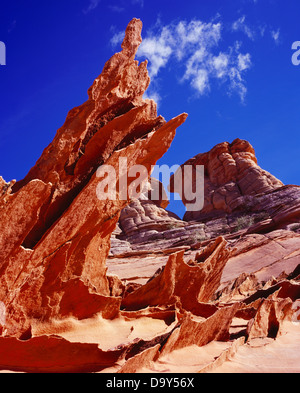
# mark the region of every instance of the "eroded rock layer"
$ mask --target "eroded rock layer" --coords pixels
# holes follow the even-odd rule
[[[24,179],[12,185],[3,184],[1,208],[1,251],[0,299],[6,307],[5,334],[19,336],[30,329],[32,319],[47,319],[73,316],[80,319],[90,317],[101,310],[105,318],[113,318],[119,313],[121,297],[111,296],[110,282],[106,276],[106,260],[110,247],[110,237],[116,225],[121,210],[128,202],[117,195],[115,200],[99,200],[96,191],[99,180],[96,171],[99,166],[105,164],[115,168],[117,179],[119,174],[119,159],[126,157],[128,166],[143,165],[150,173],[151,167],[165,153],[174,137],[176,128],[185,121],[186,115],[181,115],[167,123],[161,116],[157,117],[155,102],[141,98],[149,83],[149,79],[145,63],[138,64],[134,57],[141,40],[141,21],[133,20],[127,28],[121,52],[114,55],[106,64],[101,75],[97,78],[88,92],[89,97],[87,102],[69,112],[65,123],[58,131],[53,141],[44,151],[40,158]]]

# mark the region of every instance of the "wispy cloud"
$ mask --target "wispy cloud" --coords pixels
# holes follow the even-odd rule
[[[271,36],[276,44],[278,44],[280,41],[280,29],[276,29],[278,30],[271,30]]]
[[[126,8],[116,5],[108,5],[108,7],[111,11],[115,12],[120,13],[126,10],[124,9]]]
[[[247,93],[246,74],[253,65],[251,54],[243,49],[244,34],[251,41],[255,41],[260,38],[270,35],[276,44],[280,41],[280,30],[273,29],[269,26],[259,24],[251,26],[244,15],[229,25],[224,25],[219,15],[207,23],[200,20],[182,21],[165,25],[159,20],[146,34],[137,53],[137,58],[141,59],[146,58],[149,62],[148,68],[151,81],[150,88],[156,80],[161,70],[167,67],[171,70],[176,70],[176,75],[180,83],[188,83],[199,96],[209,93],[214,85],[222,86],[229,95],[237,94],[244,103]],[[111,40],[113,46],[123,41],[124,32],[116,32]],[[232,43],[225,45],[229,38],[224,39],[224,31],[232,34]],[[159,99],[159,90],[156,84],[153,91]],[[239,33],[238,37],[235,33]]]
[[[87,14],[93,10],[97,8],[101,0],[89,0],[89,4],[88,4],[87,8],[83,9],[83,13],[86,14]]]
[[[233,22],[231,28],[233,32],[241,32],[245,34],[250,40],[254,41],[259,38],[270,34],[276,44],[280,43],[280,29],[275,29],[272,27],[265,24],[262,24],[258,23],[255,25],[250,25],[246,20],[246,16],[244,15],[240,17],[240,18]]]
[[[249,53],[248,53],[244,55],[240,54],[238,54],[238,68],[241,72],[242,71],[246,70],[251,67],[251,57]]]
[[[121,32],[115,32],[111,39],[110,40],[110,44],[114,47],[121,43],[122,43],[123,40],[125,35],[124,31],[119,31]],[[114,30],[115,30],[115,26],[114,28],[111,29]]]
[[[157,90],[149,88],[145,93],[143,97],[145,99],[151,99],[155,101],[157,105],[158,108],[159,106],[161,101],[161,97],[158,91],[155,91]]]
[[[167,64],[172,53],[173,49],[170,44],[171,44],[170,40],[165,36],[166,30],[164,29],[160,36],[147,38],[143,42],[139,49],[138,53],[138,57],[142,57],[142,56],[146,57],[150,62],[150,66],[149,73],[151,78],[157,76],[159,70]],[[171,39],[173,37],[168,37]]]
[[[255,38],[255,33],[256,35],[255,29],[251,27],[246,23],[246,18],[244,14],[243,16],[242,16],[232,24],[232,29],[233,31],[242,32],[247,35],[248,38],[252,40],[256,39]]]
[[[251,57],[249,53],[240,53],[240,46],[237,42],[233,47],[229,47],[224,50],[220,50],[220,44],[222,40],[222,26],[221,22],[212,22],[206,23],[199,20],[194,20],[189,22],[181,21],[176,24],[172,24],[162,27],[156,33],[152,32],[150,36],[145,37],[136,55],[140,58],[145,57],[149,60],[149,74],[152,79],[156,77],[161,69],[167,66],[171,60],[181,68],[183,65],[183,74],[180,79],[182,83],[188,82],[195,91],[200,95],[207,94],[211,89],[213,79],[223,83],[227,83],[227,91],[230,95],[234,92],[238,94],[243,102],[244,101],[247,90],[244,80],[244,74],[251,66]]]

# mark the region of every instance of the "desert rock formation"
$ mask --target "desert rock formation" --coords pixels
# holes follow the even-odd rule
[[[168,204],[162,184],[150,178],[152,167],[169,148],[178,128],[188,116],[184,113],[168,121],[157,114],[155,101],[142,98],[150,82],[146,62],[138,63],[134,56],[141,42],[142,22],[134,18],[127,27],[121,52],[115,54],[105,65],[101,74],[88,91],[88,101],[68,113],[65,123],[24,179],[7,183],[0,177],[0,369],[27,372],[170,372],[257,371],[257,356],[264,362],[264,355],[270,347],[275,355],[268,367],[278,367],[275,354],[284,346],[288,355],[284,367],[292,371],[300,371],[299,343],[300,275],[300,187],[286,186],[258,166],[253,148],[248,141],[237,140],[219,144],[209,152],[195,156],[187,163],[205,166],[205,204],[203,210],[186,214],[183,220],[166,210]],[[116,181],[116,198],[100,200],[96,191],[99,183],[98,168],[108,165],[116,170],[117,180],[125,176],[120,167],[120,158],[127,158],[128,166],[143,165],[147,170],[139,196],[132,197],[129,186],[135,181],[128,176],[125,200],[120,180]],[[151,199],[151,187],[156,188],[160,197],[156,200]],[[240,356],[249,358],[248,364],[234,363]],[[171,191],[176,191],[174,176],[171,180]]]

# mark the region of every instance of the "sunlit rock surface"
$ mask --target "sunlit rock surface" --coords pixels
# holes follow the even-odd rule
[[[154,372],[300,372],[299,340],[300,306],[300,187],[286,186],[258,166],[253,147],[246,141],[225,142],[187,161],[192,165],[205,165],[205,202],[202,211],[187,212],[183,220],[167,210],[166,194],[161,183],[150,178],[152,166],[169,149],[177,128],[187,119],[184,113],[169,121],[157,115],[155,101],[142,99],[150,81],[146,62],[138,63],[134,56],[141,42],[142,22],[134,18],[128,25],[122,47],[105,65],[102,72],[88,91],[88,101],[70,111],[63,126],[24,179],[7,183],[0,177],[0,370],[20,372],[93,372],[119,373]],[[96,192],[99,181],[97,169],[109,164],[120,175],[120,158],[127,158],[128,166],[143,165],[147,171],[140,194],[132,198],[127,191],[125,200],[117,191],[115,200],[100,200]],[[150,191],[154,188],[159,198],[153,199]],[[171,179],[171,192],[179,186]]]

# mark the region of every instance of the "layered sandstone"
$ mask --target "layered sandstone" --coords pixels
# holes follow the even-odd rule
[[[190,165],[194,168],[198,165],[203,165],[205,169],[205,182],[204,186],[205,192],[205,202],[200,217],[204,217],[213,211],[230,213],[237,209],[241,204],[244,196],[255,195],[271,191],[284,185],[280,181],[257,165],[257,161],[254,150],[250,143],[244,140],[237,139],[231,143],[226,142],[218,144],[207,153],[201,153],[184,163],[183,165]],[[176,173],[171,180],[171,185],[172,191],[179,192],[183,197],[183,201],[186,205],[186,201],[182,190],[177,190],[176,182],[173,184],[172,180],[176,180]],[[187,219],[197,217],[192,217],[187,213]]]
[[[183,164],[192,166],[195,172],[197,165],[203,165],[205,169],[204,184],[204,206],[201,211],[191,212],[187,211],[184,219],[188,221],[194,220],[201,221],[207,221],[211,218],[222,217],[241,212],[255,214],[264,212],[267,215],[271,216],[280,206],[284,204],[285,209],[289,208],[289,212],[283,210],[280,214],[286,214],[286,221],[290,220],[291,216],[297,221],[299,217],[299,187],[295,186],[284,186],[282,182],[266,171],[258,166],[254,149],[248,141],[237,139],[230,143],[226,142],[218,144],[207,153],[200,153]],[[184,204],[188,202],[185,198],[183,189],[177,187],[176,174],[171,178],[170,187],[171,191],[181,193]],[[276,224],[283,218],[277,212]]]
[[[196,163],[191,160],[186,164],[205,165],[205,205],[203,210],[195,213],[187,212],[183,221],[166,210],[145,192],[122,211],[108,261],[109,272],[119,275],[128,288],[122,303],[123,307],[131,309],[156,306],[161,307],[174,303],[180,314],[180,324],[172,333],[163,347],[146,350],[136,357],[139,365],[132,359],[129,370],[149,372],[182,371],[212,372],[228,368],[234,372],[230,365],[246,342],[244,356],[249,356],[248,371],[272,370],[272,364],[281,370],[276,361],[276,353],[283,354],[274,346],[274,360],[267,354],[268,348],[272,351],[274,338],[287,344],[289,356],[294,357],[298,343],[290,320],[297,324],[300,309],[299,290],[300,236],[299,232],[300,192],[298,186],[287,186],[258,166],[253,147],[246,141],[237,140],[232,143],[219,144],[208,153],[198,155]],[[217,265],[222,271],[218,278],[216,266],[212,269],[219,284],[218,289],[214,288],[207,304],[197,295],[189,293],[193,282],[198,289],[203,287],[197,271],[208,263],[209,257],[204,258],[205,263],[196,268],[200,250],[205,255],[207,246],[212,246],[221,234],[226,241],[227,258],[223,256]],[[224,323],[230,321],[227,331],[230,339],[221,338],[213,333],[215,327],[221,332],[222,318],[220,313],[224,306]],[[289,366],[291,370],[300,370],[299,359],[296,355],[296,363]],[[231,318],[225,311],[229,305],[236,307]],[[192,275],[188,277],[184,272],[190,266],[194,266]],[[171,177],[171,191],[180,191]],[[222,204],[215,203],[218,193],[222,194]],[[205,341],[205,332],[211,334],[212,340]],[[261,361],[254,357],[252,347],[259,354]],[[224,148],[235,160],[225,157]],[[246,365],[240,367],[236,366],[237,370],[247,371]],[[209,274],[204,288],[209,291]],[[213,359],[203,355],[210,352],[214,354]],[[181,282],[185,282],[183,291],[178,290]],[[289,365],[291,360],[282,356]],[[168,255],[174,251],[178,257]],[[210,318],[214,322],[209,326]],[[192,356],[193,362],[187,361]]]
[[[258,166],[254,150],[249,142],[238,139],[231,143],[222,143],[214,147],[210,152],[200,154],[183,164],[190,166],[195,169],[198,164],[204,166],[204,207],[199,211],[186,211],[183,220],[166,210],[167,206],[163,206],[152,198],[147,190],[137,199],[132,200],[131,204],[123,209],[120,217],[118,230],[115,234],[110,252],[111,256],[134,255],[135,252],[145,250],[157,250],[191,246],[196,243],[208,241],[222,235],[227,238],[236,236],[240,233],[264,233],[279,230],[286,230],[296,233],[300,230],[299,219],[300,215],[300,186],[286,185]],[[176,174],[170,178],[170,192],[177,192],[182,195],[183,201],[187,206],[188,202],[184,197],[183,186],[186,180],[180,182]],[[157,188],[164,187],[152,180],[151,185]],[[184,178],[184,170],[180,172]],[[166,195],[163,189],[161,195]],[[196,188],[194,182],[191,187]]]
[[[130,194],[124,201],[118,194],[116,200],[98,200],[96,191],[99,181],[96,171],[102,164],[111,165],[119,176],[119,159],[126,157],[129,166],[144,165],[150,173],[151,168],[169,147],[177,128],[186,118],[185,114],[166,122],[161,116],[157,116],[155,102],[141,98],[149,83],[146,62],[139,64],[134,58],[141,40],[141,21],[133,20],[127,28],[121,52],[114,55],[106,64],[101,74],[89,89],[87,102],[69,112],[65,123],[58,131],[53,141],[44,151],[40,158],[24,179],[12,185],[2,184],[1,227],[1,284],[0,299],[6,307],[6,322],[4,334],[19,336],[31,330],[31,319],[47,319],[73,316],[82,319],[101,311],[105,318],[112,318],[118,314],[121,300],[119,296],[112,296],[111,280],[107,279],[105,262],[110,248],[110,237],[117,223],[121,209],[127,204]]]

